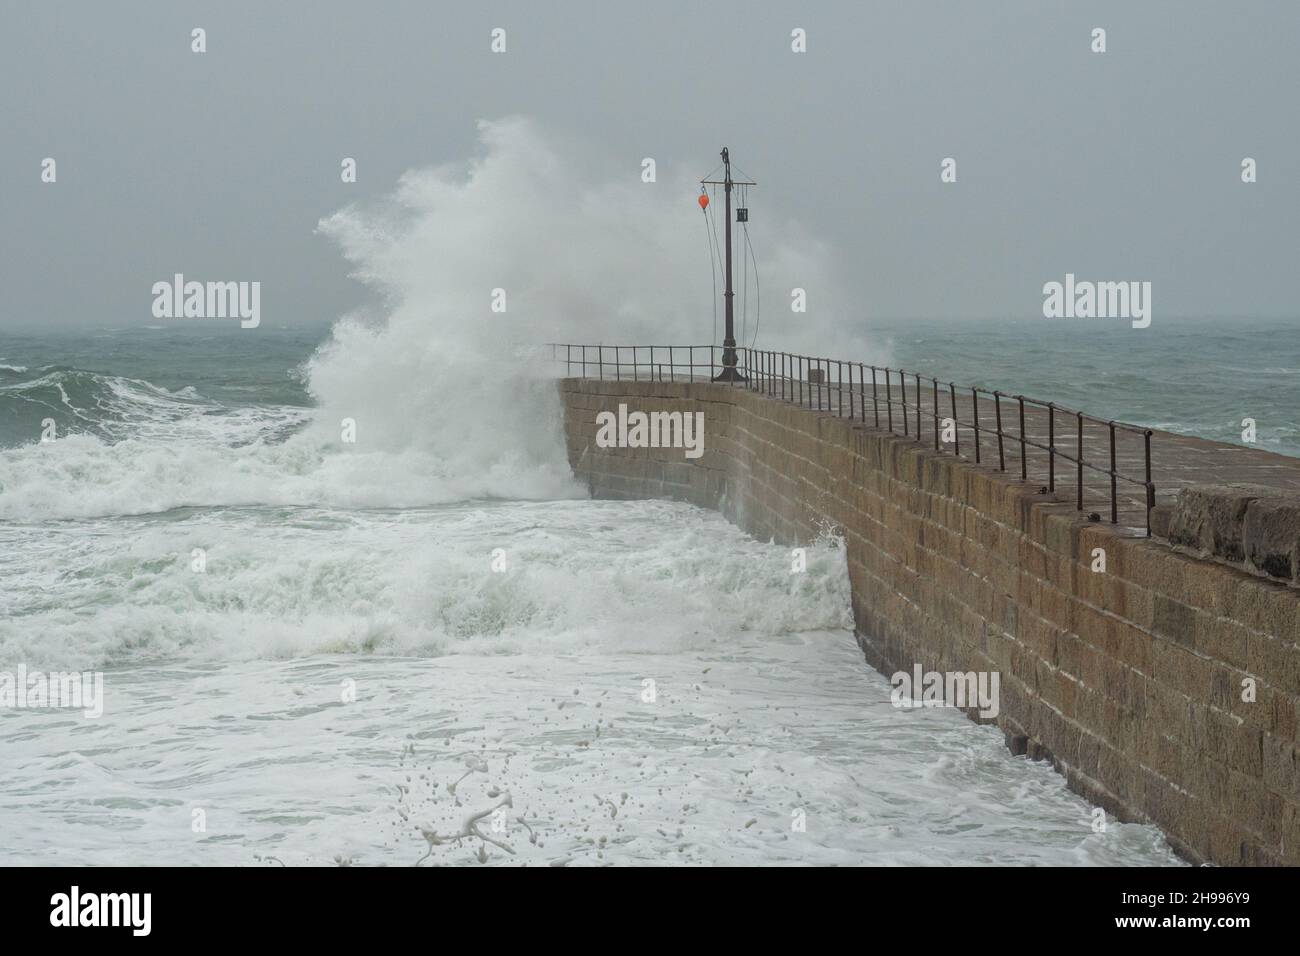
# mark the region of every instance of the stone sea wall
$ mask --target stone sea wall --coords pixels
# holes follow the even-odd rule
[[[1283,505],[1239,488],[1197,501],[1186,493],[1176,510],[1162,509],[1156,527],[1175,541],[1141,537],[1081,518],[1073,506],[999,471],[942,453],[900,436],[723,384],[568,380],[559,383],[569,461],[596,498],[676,498],[718,510],[753,535],[793,546],[808,543],[831,526],[845,541],[857,637],[868,662],[885,673],[903,670],[998,672],[1001,710],[995,719],[1013,752],[1051,761],[1073,789],[1121,819],[1156,823],[1191,860],[1253,865],[1300,864],[1300,590],[1286,583],[1298,570],[1273,511]],[[597,414],[621,405],[637,411],[704,413],[704,453],[689,459],[680,448],[597,447]],[[1105,571],[1096,571],[1096,548],[1105,553]]]

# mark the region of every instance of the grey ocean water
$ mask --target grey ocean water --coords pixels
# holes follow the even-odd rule
[[[1300,455],[1300,320],[1218,319],[1155,319],[1149,329],[1132,329],[1126,320],[1056,320],[1033,318],[959,322],[912,320],[873,323],[872,329],[890,344],[896,363],[942,381],[993,388],[1051,401],[1102,417],[1237,444],[1242,442],[1242,419],[1253,418],[1257,425],[1256,448],[1294,456]]]
[[[1300,456],[1300,320],[1215,319],[1166,320],[1147,330],[1132,330],[1121,320],[1053,320],[1032,318],[953,322],[909,319],[860,323],[869,337],[886,349],[890,363],[947,382],[1020,392],[1098,415],[1232,443],[1240,443],[1243,417],[1256,419],[1258,448]],[[0,331],[0,448],[32,442],[42,418],[53,417],[61,428],[110,435],[118,421],[129,417],[129,405],[113,411],[110,382],[123,379],[170,391],[172,400],[212,401],[211,415],[230,414],[239,408],[304,408],[312,404],[300,366],[328,334],[328,325],[261,330],[251,336],[238,330],[180,325],[51,333]],[[827,347],[832,358],[866,359]]]
[[[359,409],[391,381],[348,378],[371,339],[356,331],[349,351],[325,351],[306,367],[326,329],[237,330],[188,325],[0,337],[0,668],[104,670],[105,714],[95,720],[64,710],[0,709],[0,861],[12,863],[610,863],[1175,864],[1158,830],[1115,822],[1095,833],[1091,811],[1048,767],[1008,755],[997,732],[947,710],[901,711],[889,706],[888,681],[866,668],[852,640],[844,557],[833,540],[812,548],[808,574],[791,575],[788,550],[746,538],[716,515],[681,504],[591,502],[565,478],[553,389],[543,375],[510,386],[509,400],[535,410],[521,432],[479,418],[431,380],[428,407],[452,430],[425,434],[424,415],[386,421],[361,413],[358,449],[338,444],[337,394]],[[1273,323],[1188,324],[1164,334],[1064,329],[1049,338],[1019,322],[965,324],[903,323],[875,328],[897,363],[929,374],[1051,398],[1102,415],[1231,440],[1242,417],[1256,417],[1262,446],[1300,454],[1295,408],[1300,335]],[[444,841],[478,812],[497,841]],[[48,418],[59,438],[38,441]]]

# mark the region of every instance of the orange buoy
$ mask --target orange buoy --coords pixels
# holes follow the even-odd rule
[[[706,210],[710,200],[707,194],[702,193],[698,198],[698,202],[702,210]]]

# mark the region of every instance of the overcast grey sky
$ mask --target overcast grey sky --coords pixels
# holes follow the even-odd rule
[[[180,271],[199,279],[259,279],[266,324],[330,320],[366,297],[333,243],[315,232],[316,222],[351,201],[389,194],[403,170],[471,158],[476,149],[475,120],[521,113],[558,133],[592,139],[612,162],[606,178],[639,177],[642,156],[703,176],[723,142],[761,186],[751,202],[760,261],[764,228],[791,217],[831,246],[838,270],[861,292],[861,318],[1039,315],[1042,283],[1074,271],[1080,278],[1151,280],[1159,315],[1295,316],[1300,163],[1295,96],[1300,87],[1300,2],[1083,2],[1004,0],[782,3],[565,2],[57,3],[7,1],[0,16],[0,259],[5,279],[0,324],[148,324],[152,283]],[[959,163],[957,184],[940,183],[940,161],[950,155]],[[1258,160],[1258,183],[1242,184],[1239,164],[1246,155]],[[508,54],[489,53],[490,30],[507,29]],[[344,155],[360,164],[355,186],[339,181]],[[190,30],[206,29],[208,53],[190,53]],[[1107,53],[1090,52],[1092,27],[1107,29]],[[808,53],[791,53],[790,30],[806,29]],[[58,183],[40,183],[40,163],[57,159]]]

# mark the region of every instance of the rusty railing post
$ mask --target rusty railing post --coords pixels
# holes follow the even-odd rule
[[[876,372],[876,368],[873,364],[871,367],[872,375],[872,382],[873,388],[872,392],[875,427],[879,429],[880,421],[878,403],[878,394]]]
[[[915,437],[918,444],[922,439],[921,427],[921,382],[919,373],[914,373],[915,383],[916,413],[916,432]]]
[[[1151,461],[1151,439],[1153,432],[1148,428],[1144,433],[1145,461],[1146,520],[1147,537],[1152,537],[1151,514],[1155,504],[1155,488],[1152,482]]]
[[[937,378],[932,378],[932,405],[934,437],[934,446],[937,452],[940,448],[940,437],[938,407],[938,383]]]
[[[1025,400],[1023,395],[1017,395],[1019,410],[1020,453],[1021,461],[1021,481],[1027,481],[1027,449],[1025,431],[1025,417],[1024,404]]]
[[[887,366],[884,370],[886,382],[886,396],[888,423],[888,430],[893,434],[892,396],[892,385],[890,381],[889,374],[890,371]]]
[[[908,421],[908,408],[906,396],[906,388],[905,375],[904,370],[899,369],[901,395],[900,399],[901,415],[905,438],[910,436]]]
[[[1000,405],[1001,392],[994,390],[997,435],[998,441],[999,469],[1005,473],[1005,463],[1002,419]]]
[[[1049,419],[1049,491],[1054,493],[1055,489],[1055,431],[1054,420],[1055,408],[1054,403],[1048,403]]]
[[[865,368],[863,363],[858,363],[859,373],[859,398],[858,402],[859,408],[859,419],[864,425],[866,421],[866,416],[865,401],[866,397],[865,386]],[[850,381],[852,384],[852,367],[850,364]],[[851,405],[852,403],[852,393],[851,395]]]
[[[960,455],[958,418],[954,384],[950,381],[949,385],[954,437],[954,455]]]
[[[1083,452],[1084,448],[1083,425],[1083,416],[1081,412],[1076,414],[1077,418],[1077,492],[1077,511],[1083,511]]]
[[[1109,423],[1110,481],[1111,503],[1111,524],[1117,524],[1118,520],[1117,491],[1116,453],[1116,439],[1115,424],[1112,419]]]

